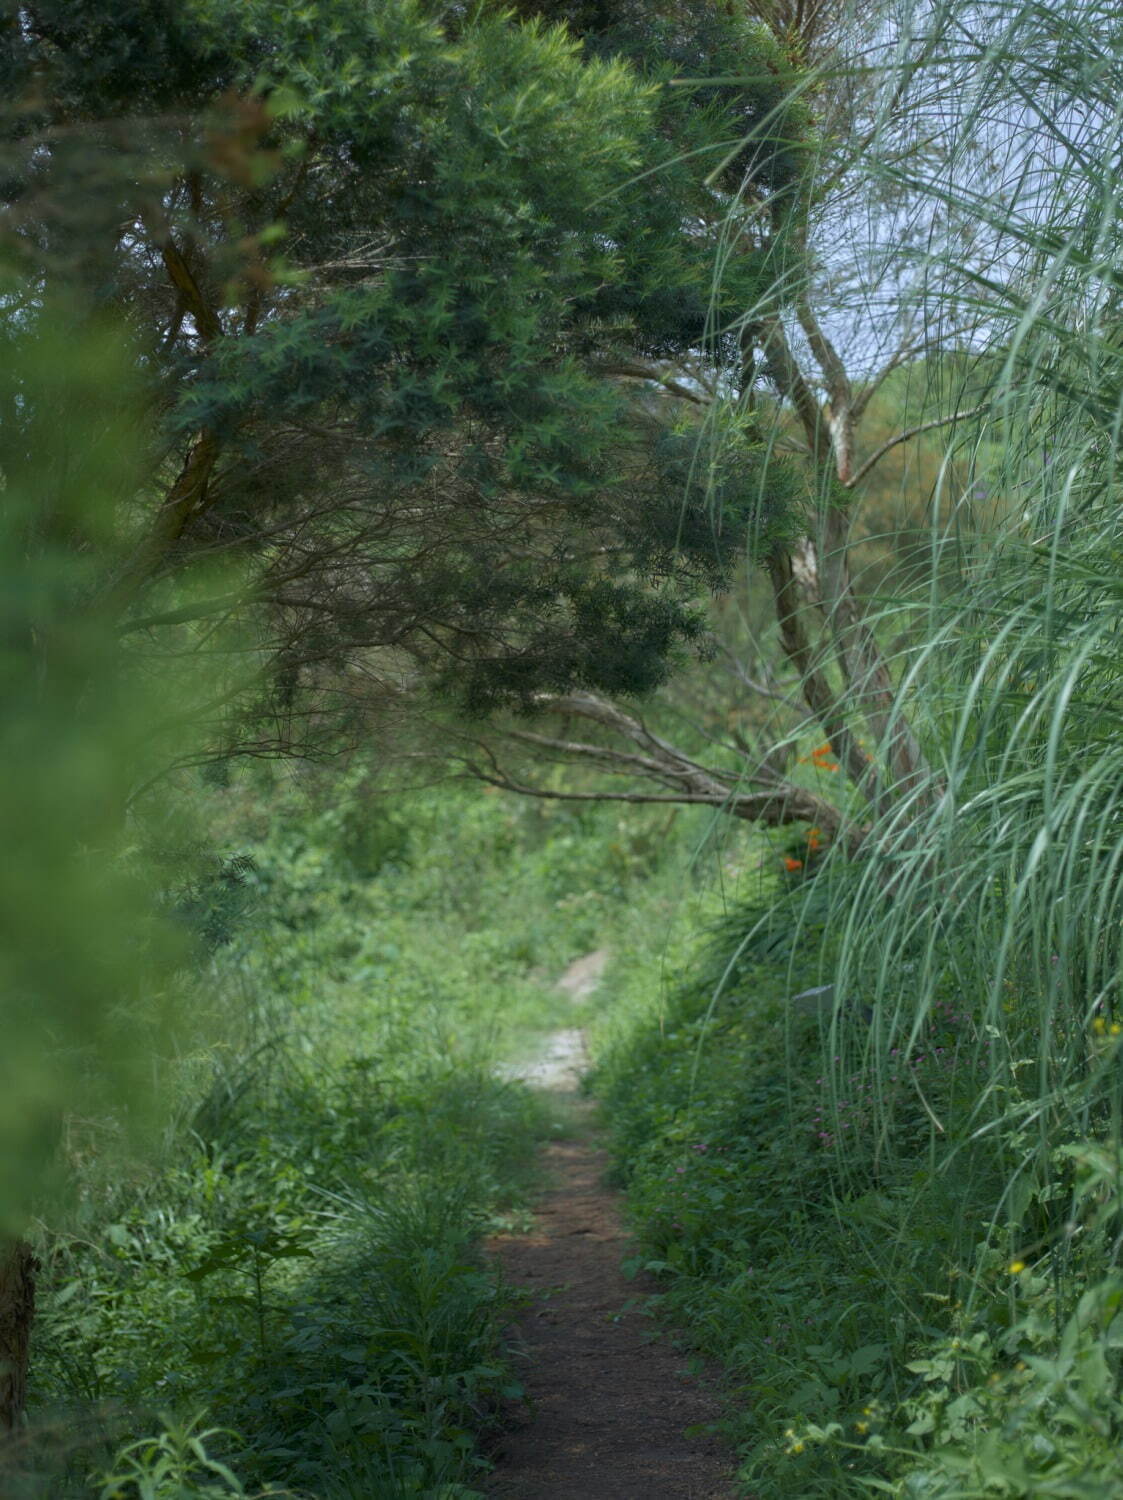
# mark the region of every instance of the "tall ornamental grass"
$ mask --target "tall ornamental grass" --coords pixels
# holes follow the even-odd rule
[[[891,1150],[894,1109],[920,1056],[942,1038],[947,1119],[934,1098],[921,1100],[949,1165],[1000,1160],[1006,1187],[995,1213],[1057,1186],[1056,1146],[1088,1136],[1117,1142],[1119,1129],[1120,948],[1123,658],[1121,654],[1123,521],[1115,456],[1123,404],[1123,354],[1118,325],[1118,187],[1123,69],[1107,11],[1096,3],[1060,9],[1033,3],[929,10],[923,42],[943,91],[935,104],[944,143],[931,171],[923,154],[882,170],[929,210],[934,232],[922,268],[928,319],[957,318],[971,326],[973,379],[988,372],[986,411],[969,437],[958,427],[947,457],[986,453],[962,494],[938,486],[931,503],[933,571],[919,628],[916,599],[883,601],[877,624],[883,635],[903,641],[901,709],[921,732],[931,769],[925,781],[905,789],[870,828],[865,858],[834,880],[831,923],[839,938],[834,1052],[847,1074],[859,1060],[872,1082],[875,1131]],[[975,259],[937,226],[977,222]],[[916,37],[901,42],[900,68],[916,54]],[[984,503],[995,522],[979,524]]]
[[[894,275],[879,286],[906,299],[925,346],[913,376],[975,414],[943,429],[944,455],[932,493],[903,498],[928,507],[927,570],[879,576],[869,624],[898,672],[897,715],[909,717],[927,766],[871,808],[855,795],[847,811],[861,838],[776,867],[722,928],[705,974],[695,958],[673,984],[665,1014],[606,1048],[601,1074],[651,1267],[667,1276],[667,1304],[745,1388],[748,1417],[732,1416],[750,1494],[1083,1497],[1123,1493],[1120,1351],[1123,1346],[1123,1247],[1122,744],[1123,509],[1115,465],[1123,403],[1118,194],[1123,76],[1118,14],[1101,3],[937,3],[887,11],[853,83],[870,90],[860,164],[868,205],[890,204],[882,226],[910,225],[901,240],[870,240],[870,263],[891,250]],[[834,992],[792,1005],[792,995],[819,980]]]

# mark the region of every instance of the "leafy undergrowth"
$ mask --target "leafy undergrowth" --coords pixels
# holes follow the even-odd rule
[[[165,1412],[175,1421],[200,1410],[229,1431],[209,1444],[250,1491],[269,1486],[314,1496],[468,1494],[482,1467],[475,1440],[497,1398],[516,1394],[500,1348],[504,1296],[474,1247],[495,1216],[517,1208],[530,1152],[543,1124],[531,1095],[492,1076],[487,1052],[432,1028],[371,1026],[372,1052],[342,1052],[336,994],[330,1002],[272,1011],[267,1035],[216,1079],[159,1175],[103,1205],[110,1218],[85,1233],[52,1237],[46,1259],[50,1292],[41,1316],[36,1371],[40,1422],[87,1429],[90,1440],[69,1464],[72,1481],[103,1466],[120,1436]],[[137,1481],[108,1489],[125,1497],[146,1493]],[[302,962],[314,967],[320,946],[312,939]],[[155,1494],[176,1494],[170,1472]]]
[[[662,1278],[661,1307],[689,1343],[722,1361],[728,1377],[728,1430],[740,1453],[743,1492],[757,1500],[885,1494],[957,1500],[993,1495],[1087,1497],[1122,1493],[1123,1278],[1116,1273],[1123,1160],[1116,1149],[1071,1139],[1017,1090],[1017,1064],[1008,1076],[1005,1128],[980,1130],[981,1101],[996,1079],[987,1036],[963,1014],[950,984],[909,1043],[880,1061],[872,1056],[870,1018],[789,999],[830,972],[831,938],[815,921],[813,896],[796,910],[776,891],[766,902],[729,911],[703,948],[688,940],[665,956],[666,989],[653,1000],[652,965],[637,954],[609,980],[621,995],[618,1016],[601,1030],[595,1088],[605,1103],[642,1248],[638,1261]],[[1100,1023],[1083,1087],[1087,1127],[1110,1134],[1107,1094],[1097,1111],[1093,1083],[1119,1074],[1118,1041]],[[1031,1060],[1036,1049],[1028,1030],[1014,1054]],[[1012,1161],[1039,1164],[1011,1176]]]
[[[144,1411],[190,1412],[204,1407],[233,1432],[219,1444],[224,1459],[248,1487],[275,1486],[325,1496],[429,1494],[435,1486],[467,1484],[479,1467],[474,1435],[496,1397],[513,1392],[498,1344],[503,1297],[473,1248],[479,1231],[506,1202],[537,1125],[529,1098],[461,1061],[436,1062],[412,1076],[360,1058],[334,1071],[287,1056],[268,1080],[251,1080],[195,1150],[122,1205],[93,1246],[65,1238],[53,1246],[38,1375],[41,1402],[56,1406],[55,1420],[95,1422],[108,1441]]]
[[[531,1092],[498,1076],[496,1061],[531,1045],[534,1033],[557,1024],[565,1004],[547,982],[609,932],[637,889],[672,864],[673,840],[611,810],[544,809],[453,787],[394,801],[372,797],[359,769],[323,801],[257,773],[205,792],[207,818],[227,845],[212,874],[179,896],[184,918],[201,939],[198,993],[231,1015],[225,1043],[181,1065],[168,1140],[155,1160],[125,1168],[105,1145],[115,1122],[70,1122],[67,1146],[79,1209],[41,1237],[43,1299],[36,1330],[31,1421],[14,1496],[93,1494],[139,1500],[270,1493],[330,1500],[475,1495],[487,1468],[479,1442],[500,1401],[519,1394],[501,1342],[510,1302],[476,1248],[484,1230],[520,1220],[536,1142],[552,1124]]]

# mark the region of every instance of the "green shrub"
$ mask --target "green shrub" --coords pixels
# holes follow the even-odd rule
[[[621,856],[645,835],[642,817],[623,821],[616,810],[541,809],[453,786],[387,803],[375,795],[368,768],[356,765],[339,784],[305,771],[296,782],[257,768],[208,777],[198,799],[218,842],[196,886],[177,899],[180,919],[197,933],[195,991],[228,1016],[223,1043],[182,1063],[169,1113],[178,1124],[154,1159],[113,1176],[94,1136],[72,1155],[76,1209],[43,1237],[27,1496],[86,1494],[96,1474],[114,1475],[124,1497],[202,1495],[224,1484],[262,1491],[328,1499],[470,1495],[486,1472],[478,1441],[500,1402],[518,1394],[502,1348],[509,1298],[477,1250],[482,1232],[521,1215],[546,1114],[530,1093],[498,1076],[497,1060],[532,1046],[570,1004],[550,988],[567,963],[635,912],[634,895],[653,874],[674,869],[675,843],[657,860]],[[236,901],[226,900],[224,868],[238,870]],[[220,904],[224,941],[208,939]]]

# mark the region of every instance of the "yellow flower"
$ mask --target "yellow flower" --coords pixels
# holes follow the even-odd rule
[[[1109,1029],[1111,1036],[1119,1036],[1123,1031],[1123,1027],[1117,1022],[1113,1022]]]
[[[867,1433],[869,1429],[869,1423],[865,1421],[859,1421],[855,1423],[855,1429],[858,1434],[863,1435]]]
[[[1104,1034],[1106,1027],[1106,1023],[1102,1017],[1096,1017],[1092,1024],[1092,1029],[1095,1034],[1100,1035]]]
[[[1018,1274],[1026,1269],[1026,1264],[1023,1260],[1017,1259],[1010,1262],[1008,1268],[1009,1274]]]
[[[803,1441],[798,1441],[793,1444],[791,1451],[795,1454],[801,1453],[804,1449],[805,1445]]]

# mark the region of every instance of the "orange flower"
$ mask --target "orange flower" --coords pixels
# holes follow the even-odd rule
[[[783,861],[785,869],[789,872],[793,872],[802,868],[802,861],[798,859],[788,856]]]
[[[798,764],[812,764],[818,769],[833,772],[839,770],[839,763],[830,759],[834,752],[828,741],[811,752],[810,756],[798,756]]]

